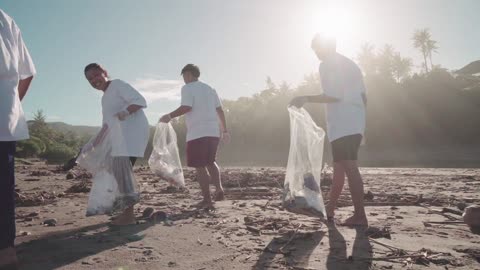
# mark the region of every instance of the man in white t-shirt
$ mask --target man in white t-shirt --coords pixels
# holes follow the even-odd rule
[[[216,162],[216,155],[220,137],[228,140],[229,136],[227,129],[225,117],[221,102],[215,90],[208,85],[198,80],[200,74],[200,70],[196,65],[188,64],[182,69],[181,73],[186,84],[182,87],[181,94],[181,106],[177,109],[169,114],[162,116],[160,122],[168,123],[171,119],[186,114],[187,136],[187,166],[196,168],[197,176],[197,180],[199,181],[204,199],[199,205],[201,207],[210,207],[212,203],[209,187],[210,180],[214,183],[216,190],[214,200],[224,200],[224,191],[222,186],[218,164]]]
[[[2,10],[0,9],[0,116],[0,268],[15,267],[17,260],[14,243],[16,233],[15,222],[15,197],[14,190],[15,186],[14,169],[14,157],[17,140],[24,140],[29,138],[28,128],[22,107],[21,102],[25,95],[36,72],[33,62],[23,41],[20,30],[12,18]]]
[[[332,152],[334,164],[333,182],[329,197],[329,202],[326,209],[328,219],[333,219],[335,207],[344,185],[345,175],[347,176],[354,207],[354,215],[345,221],[343,225],[368,225],[364,207],[364,194],[363,181],[357,165],[358,151],[364,134],[365,126],[366,90],[364,85],[362,72],[354,62],[346,57],[336,52],[336,41],[316,34],[312,42],[312,48],[322,62],[319,69],[323,94],[312,96],[301,96],[293,99],[291,105],[301,107],[306,103],[324,103],[327,123],[327,135],[332,147]]]

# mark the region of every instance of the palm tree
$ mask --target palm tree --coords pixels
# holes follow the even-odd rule
[[[357,57],[358,62],[361,68],[364,72],[366,76],[370,76],[376,73],[377,71],[377,56],[374,50],[375,50],[374,46],[368,43],[364,43],[361,47],[360,51]]]
[[[412,38],[414,42],[414,47],[418,49],[419,49],[423,56],[424,60],[424,67],[427,74],[429,72],[428,68],[427,57],[430,59],[430,63],[432,68],[433,68],[432,59],[432,52],[436,52],[437,48],[438,50],[437,41],[431,39],[431,34],[429,28],[426,28],[422,29],[416,30]]]
[[[401,57],[400,53],[397,52],[394,56],[392,60],[392,70],[396,81],[399,82],[410,74],[412,66],[412,60],[409,58],[405,58]]]
[[[393,77],[393,60],[395,53],[393,46],[389,44],[385,44],[385,45],[380,53],[377,57],[378,67],[378,71],[380,75],[384,78],[388,79],[392,79]]]
[[[433,40],[428,40],[427,43],[427,50],[430,62],[431,68],[432,71],[434,68],[434,66],[432,60],[432,52],[438,52],[437,49],[440,48],[436,45],[437,43],[437,41]]]

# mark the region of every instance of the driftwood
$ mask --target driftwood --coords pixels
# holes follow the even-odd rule
[[[427,221],[423,222],[425,224],[423,225],[428,224],[466,224],[462,221]]]
[[[225,197],[226,196],[232,197],[237,196],[274,196],[278,195],[278,193],[270,192],[266,192],[248,191],[244,191],[230,192],[226,191],[225,193]]]
[[[369,238],[370,242],[372,242],[385,247],[391,250],[392,251],[401,251],[410,252],[414,252],[416,251],[407,250],[399,248],[383,243],[372,238]]]
[[[286,247],[292,242],[299,230],[302,226],[302,224],[299,224],[294,232],[287,242],[280,248],[280,251],[284,251],[282,250]]]
[[[463,211],[458,210],[450,208],[443,208],[442,211],[444,213],[449,213],[461,216],[463,215]]]
[[[413,202],[365,202],[364,205],[367,206],[371,207],[378,206],[418,206]]]
[[[261,230],[252,226],[246,226],[246,229],[251,232],[259,234],[261,234]]]

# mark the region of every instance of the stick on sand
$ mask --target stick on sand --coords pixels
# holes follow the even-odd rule
[[[284,251],[282,250],[291,243],[295,237],[299,230],[302,226],[302,224],[299,224],[294,232],[290,238],[285,245],[280,248],[280,251]]]

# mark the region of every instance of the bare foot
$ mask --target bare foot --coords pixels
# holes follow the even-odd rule
[[[214,201],[223,201],[225,199],[224,195],[224,191],[223,189],[221,190],[217,190],[214,195]]]
[[[354,215],[346,219],[341,225],[344,226],[368,226],[368,221],[366,217],[367,216],[358,216],[354,214]]]
[[[8,248],[7,248],[0,250],[0,269],[18,269],[18,260],[17,258],[15,249],[12,247]]]
[[[122,214],[116,217],[111,223],[112,225],[119,226],[123,226],[136,224],[136,221],[135,216],[130,213],[122,213]]]
[[[212,201],[210,201],[202,200],[202,201],[195,205],[195,206],[193,207],[202,209],[207,208],[212,208],[214,204]]]

